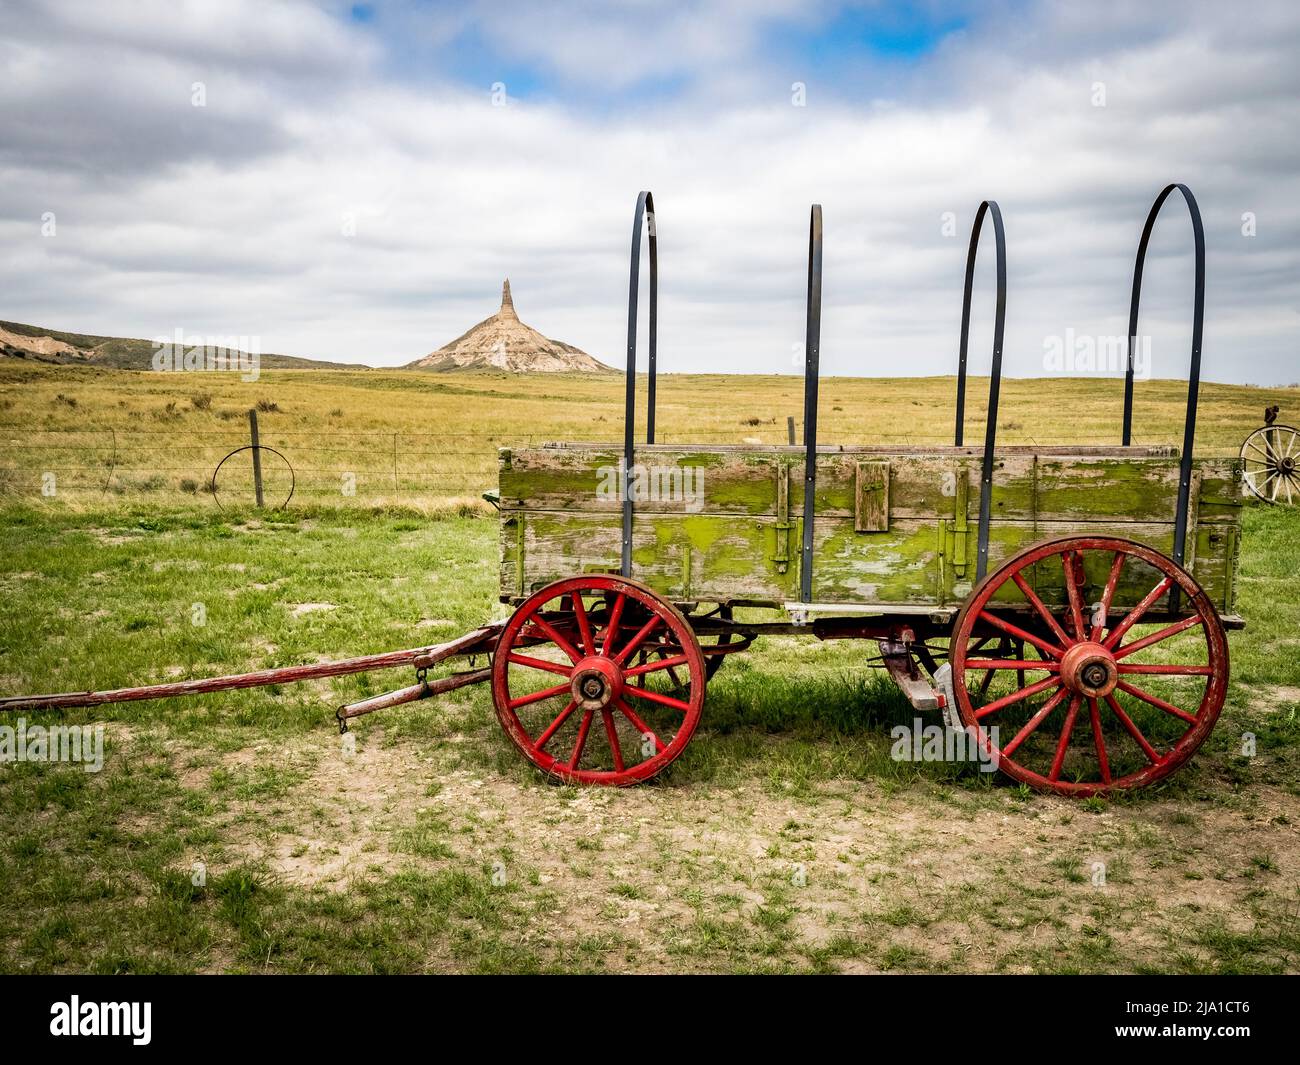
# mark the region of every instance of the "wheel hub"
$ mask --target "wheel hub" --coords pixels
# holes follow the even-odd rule
[[[1089,698],[1104,697],[1113,691],[1118,681],[1118,669],[1113,653],[1101,644],[1089,640],[1070,647],[1062,658],[1060,673],[1062,681],[1071,691]]]
[[[1294,471],[1296,463],[1295,458],[1290,456],[1282,458],[1280,464],[1282,470],[1288,474]]]
[[[623,671],[610,659],[598,656],[591,656],[578,662],[574,668],[570,686],[574,699],[583,710],[601,710],[621,696],[624,686]]]

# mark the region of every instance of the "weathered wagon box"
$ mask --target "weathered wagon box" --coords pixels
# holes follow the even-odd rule
[[[802,446],[694,446],[655,444],[657,242],[652,195],[638,195],[631,249],[623,441],[615,444],[555,444],[499,453],[500,597],[515,606],[509,617],[442,644],[335,662],[139,688],[0,699],[0,710],[87,706],[341,675],[406,663],[416,666],[416,684],[339,708],[338,722],[490,679],[494,710],[509,740],[539,769],[567,783],[623,786],[654,778],[680,755],[700,724],[708,682],[727,659],[767,635],[874,641],[879,655],[862,664],[885,669],[917,711],[937,712],[1013,780],[1057,794],[1092,797],[1154,784],[1183,765],[1209,735],[1225,702],[1229,676],[1228,630],[1245,624],[1232,615],[1243,495],[1296,466],[1270,435],[1254,453],[1266,468],[1247,479],[1244,459],[1193,459],[1205,291],[1203,224],[1186,185],[1167,185],[1148,214],[1134,270],[1128,332],[1132,354],[1146,247],[1157,215],[1171,192],[1181,192],[1193,222],[1195,269],[1191,355],[1182,449],[1132,447],[1133,360],[1126,368],[1121,446],[996,446],[1006,297],[1005,232],[998,204],[985,200],[976,211],[967,254],[952,447],[820,446],[817,433],[822,251],[821,207],[810,209]],[[981,224],[992,220],[997,261],[993,351],[982,448],[963,446],[970,303]],[[650,277],[645,445],[638,444],[635,421],[638,282],[643,223],[649,234]],[[449,658],[487,653],[492,665],[430,680],[428,670]],[[786,607],[788,619],[761,618],[737,606]]]
[[[632,575],[675,600],[782,605],[799,599],[805,451],[802,447],[639,445],[633,470]],[[862,607],[956,608],[974,585],[981,449],[974,447],[841,447],[818,447],[811,602]],[[1121,535],[1172,555],[1180,464],[1174,448],[1073,447],[1000,447],[991,488],[990,566],[1045,538],[1069,534]],[[622,534],[621,451],[617,445],[556,444],[499,453],[502,600],[517,601],[552,581],[581,572],[619,572]],[[1195,460],[1184,562],[1223,614],[1233,610],[1242,486],[1239,458]],[[1063,576],[1057,567],[1038,567],[1030,582],[1048,604],[1064,604]],[[1132,606],[1151,585],[1149,575],[1134,565],[1116,591],[1114,607]],[[1088,583],[1105,584],[1103,571],[1088,574]]]

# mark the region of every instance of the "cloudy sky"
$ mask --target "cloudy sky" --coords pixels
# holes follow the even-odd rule
[[[1038,377],[1057,344],[1125,334],[1133,258],[1146,211],[1165,182],[1186,181],[1201,202],[1209,251],[1204,376],[1258,384],[1300,381],[1300,7],[1292,3],[842,3],[801,0],[342,3],[241,0],[3,0],[0,20],[0,318],[105,335],[209,334],[258,336],[261,350],[382,365],[399,365],[442,345],[494,310],[507,274],[523,320],[614,364],[623,358],[629,229],[637,190],[656,194],[661,255],[661,367],[668,371],[798,372],[809,203],[825,207],[824,372],[873,376],[953,372],[966,238],[979,200],[996,198],[1006,218],[1009,266],[1007,373]],[[1153,377],[1185,375],[1191,321],[1191,231],[1182,202],[1168,202],[1152,241],[1140,333],[1150,336]],[[992,243],[983,249],[972,358],[987,365],[992,301]]]

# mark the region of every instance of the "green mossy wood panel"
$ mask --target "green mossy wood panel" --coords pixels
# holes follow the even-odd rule
[[[960,604],[973,583],[978,511],[979,456],[976,448],[842,448],[819,453],[813,596],[819,602],[928,606]],[[782,602],[797,598],[803,467],[802,449],[772,446],[696,448],[660,446],[638,448],[638,472],[653,495],[637,500],[633,540],[633,575],[674,598]],[[1041,539],[1078,533],[1129,537],[1171,555],[1179,460],[1168,449],[1040,448],[999,451],[992,501],[989,566]],[[620,549],[619,450],[613,447],[561,446],[502,453],[500,467],[502,519],[502,596],[513,598],[572,573],[618,570]],[[1240,463],[1232,458],[1196,461],[1187,562],[1221,610],[1231,610],[1241,502]],[[879,531],[857,531],[857,471],[864,458],[888,468],[887,520]],[[1115,605],[1134,602],[1155,582],[1131,563]],[[1034,574],[1041,595],[1054,603],[1062,593],[1060,573]],[[778,517],[780,478],[788,479],[789,528]]]

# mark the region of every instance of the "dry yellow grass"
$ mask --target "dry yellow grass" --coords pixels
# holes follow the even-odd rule
[[[298,472],[298,496],[348,504],[474,499],[495,481],[494,457],[497,446],[559,439],[612,441],[622,439],[623,377],[388,371],[265,371],[257,382],[244,382],[234,373],[147,373],[14,363],[0,365],[1,484],[9,494],[39,496],[44,472],[53,470],[61,497],[203,492],[219,459],[248,440],[246,411],[261,404],[262,443],[281,449]],[[783,443],[788,415],[802,421],[802,379],[797,376],[667,375],[659,379],[658,438],[661,442]],[[952,436],[955,382],[952,377],[925,378],[825,378],[821,384],[819,439],[828,443],[948,443]],[[1003,383],[999,433],[1000,443],[1119,443],[1123,382],[1100,378],[1010,379]],[[1282,406],[1283,422],[1300,414],[1300,388],[1266,388],[1208,383],[1202,385],[1197,452],[1234,455],[1270,403]],[[1135,443],[1181,443],[1186,384],[1175,380],[1137,384],[1134,421]],[[982,441],[987,379],[970,379],[966,442]],[[267,496],[287,490],[288,474],[274,457],[267,458]],[[219,484],[223,493],[244,492],[248,482],[239,458]],[[638,381],[638,437],[645,435],[645,377]],[[354,475],[355,496],[345,495],[348,474]]]

